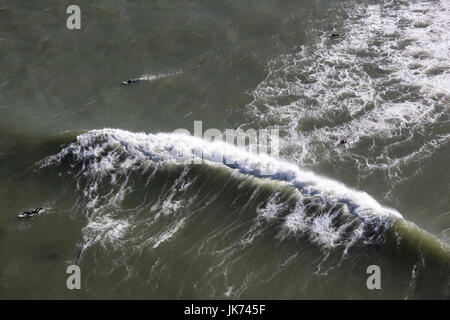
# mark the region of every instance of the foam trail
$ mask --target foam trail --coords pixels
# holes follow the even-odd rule
[[[158,80],[164,78],[170,77],[182,73],[182,72],[180,69],[179,71],[167,73],[151,74],[146,74],[139,77],[138,79],[142,81],[153,81]]]

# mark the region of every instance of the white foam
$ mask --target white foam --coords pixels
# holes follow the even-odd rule
[[[130,225],[126,220],[119,220],[115,219],[108,215],[105,215],[91,220],[83,229],[84,243],[85,249],[94,243],[99,243],[103,245],[107,243],[114,244],[126,234],[126,232]]]
[[[222,142],[209,142],[192,136],[170,133],[146,134],[117,129],[102,129],[89,131],[77,137],[77,141],[39,163],[40,167],[60,164],[69,160],[74,175],[77,180],[77,188],[81,190],[88,203],[86,209],[89,224],[83,229],[83,251],[95,243],[105,248],[128,246],[133,249],[125,254],[141,254],[145,248],[156,248],[173,238],[188,222],[193,214],[201,212],[205,206],[191,210],[191,205],[198,202],[194,194],[187,197],[183,194],[189,191],[193,178],[187,176],[192,164],[184,164],[186,150],[190,153],[191,160],[228,171],[230,175],[249,182],[248,176],[257,184],[273,183],[277,187],[294,187],[292,196],[299,197],[294,207],[281,199],[281,193],[276,190],[266,203],[257,205],[255,220],[249,229],[230,248],[231,252],[250,245],[263,233],[268,224],[281,223],[278,238],[294,237],[306,235],[311,241],[326,249],[340,247],[345,251],[356,241],[362,238],[366,225],[369,231],[376,226],[402,217],[396,210],[384,207],[368,194],[348,187],[341,183],[300,168],[294,164],[262,154],[255,154]],[[182,166],[183,170],[174,182],[167,186],[167,191],[161,193],[155,203],[143,204],[130,215],[121,208],[121,203],[134,187],[129,178],[133,172],[148,171],[151,176],[163,167]],[[260,191],[257,186],[246,205],[250,204]],[[158,231],[148,231],[158,222],[166,227],[158,227]],[[110,191],[98,187],[106,182],[110,184]],[[226,159],[240,160],[228,165]],[[204,200],[209,203],[216,198]],[[84,182],[78,181],[82,176]]]
[[[329,39],[329,31],[324,31],[313,45],[304,45],[299,53],[280,56],[269,63],[267,77],[253,92],[254,101],[248,106],[250,112],[264,124],[280,127],[289,136],[281,141],[281,151],[302,165],[314,166],[325,160],[332,159],[340,160],[351,159],[358,162],[359,170],[369,171],[375,168],[393,168],[408,161],[417,160],[417,156],[427,156],[418,152],[423,146],[415,144],[408,147],[411,152],[398,159],[379,152],[370,156],[353,147],[363,138],[401,138],[405,144],[418,135],[426,133],[425,145],[432,140],[434,146],[440,147],[445,136],[429,132],[427,126],[441,120],[449,112],[450,90],[450,0],[432,1],[384,2],[380,5],[370,6],[352,3],[348,11],[349,18],[344,22],[340,39]],[[342,137],[352,142],[346,152],[336,151],[335,145]]]
[[[184,225],[185,224],[185,220],[186,219],[182,218],[179,220],[172,226],[167,230],[157,237],[157,238],[154,245],[153,244],[153,248],[155,248],[159,247],[162,243],[167,241],[173,237]]]
[[[121,166],[117,164],[120,154],[125,152],[127,160],[130,166],[141,166],[145,161],[156,162],[183,163],[187,152],[197,161],[202,161],[208,165],[221,165],[230,167],[244,174],[288,182],[306,195],[320,195],[324,201],[344,203],[352,213],[368,219],[369,215],[402,217],[397,211],[384,207],[365,192],[352,189],[339,182],[317,175],[310,171],[304,170],[288,162],[262,154],[254,154],[223,142],[210,142],[191,136],[169,133],[149,134],[132,132],[116,129],[103,129],[90,131],[77,137],[78,142],[70,145],[56,155],[49,157],[40,164],[46,166],[59,161],[70,153],[75,160],[83,163],[85,174],[95,175],[114,170],[122,170]],[[228,164],[230,159],[239,160],[239,163]],[[261,172],[272,172],[267,175],[261,175]],[[217,158],[218,154],[222,154],[223,158]],[[93,158],[93,154],[102,155]],[[173,202],[169,203],[176,206]]]
[[[153,81],[169,77],[180,74],[182,72],[181,70],[179,71],[167,73],[151,74],[146,74],[139,77],[139,80],[146,81]]]
[[[262,206],[258,206],[257,211],[258,217],[259,217],[267,221],[272,221],[270,220],[276,219],[277,216],[281,211],[286,209],[286,204],[280,201],[279,197],[279,193],[276,193],[275,195],[271,197],[267,203]]]

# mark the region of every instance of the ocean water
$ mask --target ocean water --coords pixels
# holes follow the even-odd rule
[[[450,299],[450,0],[374,1],[233,1],[76,1],[81,10],[81,30],[69,30],[66,25],[68,1],[0,1],[0,271],[0,299]],[[262,154],[224,142],[206,140],[173,132],[181,128],[194,132],[194,121],[202,121],[203,129],[279,130],[278,154]],[[66,267],[75,264],[81,268],[81,290],[68,290]],[[380,267],[381,289],[369,290],[367,268],[373,264]],[[43,206],[45,212],[32,218],[18,219],[17,213]],[[129,78],[142,80],[135,85],[121,86],[121,82]],[[337,146],[341,138],[349,142],[344,146]],[[187,149],[191,161],[182,161]]]

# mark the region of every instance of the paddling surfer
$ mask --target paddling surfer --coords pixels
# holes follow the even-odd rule
[[[133,84],[137,83],[141,81],[141,79],[128,79],[127,81],[123,81],[122,84],[123,85]]]
[[[39,207],[37,208],[36,209],[32,211],[28,211],[22,212],[19,216],[23,217],[27,217],[39,214],[40,211],[41,213],[42,208]]]

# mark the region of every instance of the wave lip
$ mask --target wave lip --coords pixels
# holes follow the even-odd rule
[[[118,129],[102,129],[90,131],[77,137],[77,142],[70,145],[57,154],[49,157],[41,163],[41,167],[49,165],[60,161],[69,154],[75,162],[85,162],[86,170],[92,173],[105,172],[118,169],[127,169],[137,165],[140,161],[185,163],[187,150],[193,162],[202,162],[206,165],[222,165],[247,175],[286,182],[300,191],[302,195],[320,197],[324,203],[343,203],[351,213],[355,214],[363,220],[375,217],[389,217],[402,218],[401,214],[393,209],[382,206],[372,197],[365,192],[350,188],[341,183],[300,168],[288,162],[271,157],[265,154],[254,154],[224,142],[208,142],[193,136],[171,133],[161,133],[155,134],[135,133]],[[126,158],[119,159],[124,152]],[[262,176],[261,172],[272,172]]]

